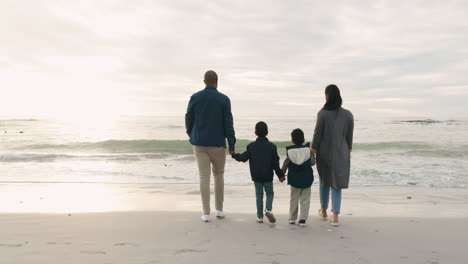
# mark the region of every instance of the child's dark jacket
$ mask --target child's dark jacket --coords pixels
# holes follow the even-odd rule
[[[279,178],[285,177],[283,173],[279,166],[279,158],[276,145],[272,143],[265,137],[258,137],[255,142],[250,143],[247,147],[247,150],[241,154],[237,153],[232,156],[235,160],[244,162],[249,161],[251,177],[252,181],[259,182],[269,182],[273,181],[273,170]]]

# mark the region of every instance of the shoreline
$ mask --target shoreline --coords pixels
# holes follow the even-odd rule
[[[198,184],[135,184],[69,183],[9,183],[0,185],[0,213],[24,213],[33,212],[50,213],[73,212],[114,212],[137,211],[176,211],[201,212],[201,204]],[[351,214],[355,216],[378,216],[400,217],[404,216],[425,217],[463,217],[468,215],[468,190],[463,188],[445,188],[410,186],[406,187],[392,186],[359,186],[343,190],[342,215]],[[255,198],[253,184],[239,186],[225,185],[225,211],[239,213],[255,212]],[[274,213],[287,213],[289,206],[289,186],[284,183],[280,184],[275,180],[274,185],[275,191],[274,206]],[[311,205],[311,216],[319,206],[318,185],[314,184],[312,188]]]
[[[86,182],[78,182],[70,181],[66,182],[54,181],[0,181],[0,186],[18,184],[44,184],[42,185],[51,184],[87,184],[110,185],[134,185],[138,186],[143,185],[198,185],[198,182],[191,183],[183,182],[94,182],[90,181]],[[384,185],[386,184],[376,185],[369,184],[365,185],[349,185],[348,189],[359,188],[416,188],[439,189],[463,189],[468,190],[468,187],[464,186],[444,187],[446,186],[426,186],[414,184],[398,185]],[[240,184],[241,183],[231,184],[225,184],[225,186],[237,187],[241,187],[250,186],[252,182],[249,181],[248,183]],[[313,187],[319,185],[314,180]],[[275,179],[274,184],[281,184],[276,181],[277,177]],[[213,181],[209,184],[213,185]]]

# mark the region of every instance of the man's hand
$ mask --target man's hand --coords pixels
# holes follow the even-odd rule
[[[281,177],[283,178],[279,178],[279,180],[282,184],[285,180],[285,177]]]
[[[236,154],[235,153],[235,151],[233,150],[229,150],[229,154],[232,155]]]

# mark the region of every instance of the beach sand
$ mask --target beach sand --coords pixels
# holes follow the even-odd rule
[[[468,233],[468,191],[464,189],[443,189],[416,187],[354,187],[344,192],[340,227],[332,227],[315,215],[319,206],[317,186],[313,186],[310,217],[306,228],[288,224],[288,186],[275,184],[274,212],[278,220],[276,224],[256,224],[254,193],[252,186],[226,186],[225,205],[226,218],[204,223],[199,220],[201,207],[197,185],[63,184],[32,184],[8,183],[0,186],[0,263],[192,263],[290,263],[296,262],[312,263],[468,263],[468,252],[466,248]]]

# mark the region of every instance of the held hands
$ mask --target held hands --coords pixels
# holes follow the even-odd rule
[[[231,156],[235,154],[235,151],[233,150],[229,150],[229,153]]]
[[[281,177],[283,178],[279,178],[279,180],[282,184],[285,180],[285,177]]]

